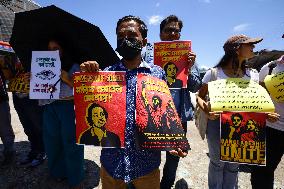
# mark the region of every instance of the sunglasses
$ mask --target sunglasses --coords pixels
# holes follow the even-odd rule
[[[180,33],[180,29],[176,28],[166,28],[162,31],[165,33],[169,34],[173,33],[177,34]]]

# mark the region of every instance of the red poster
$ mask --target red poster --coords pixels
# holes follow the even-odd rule
[[[168,41],[166,42],[162,42],[154,43],[154,62],[157,66],[158,65],[164,69],[166,73],[167,79],[167,81],[169,88],[186,88],[187,86],[188,71],[189,67],[188,60],[188,54],[191,50],[191,41]]]
[[[78,144],[82,144],[106,147],[124,147],[124,134],[126,123],[126,87],[125,72],[104,72],[88,73],[82,72],[80,73],[75,73],[73,77],[74,79],[74,96],[76,120],[76,140]]]
[[[179,117],[176,110],[168,87],[166,82],[155,77],[149,76],[145,74],[138,74],[137,83],[136,113],[136,121],[138,130],[139,142],[142,148],[146,148],[161,150],[170,150],[178,148],[185,150],[189,149],[189,145],[187,140]]]
[[[220,155],[221,160],[225,161],[242,163],[249,164],[265,165],[265,152],[266,148],[265,136],[266,114],[264,113],[240,112],[225,112],[221,114],[221,138],[220,142],[221,146]]]

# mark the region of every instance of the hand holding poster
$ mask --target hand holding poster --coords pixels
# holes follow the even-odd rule
[[[255,112],[274,112],[275,107],[269,95],[265,89],[257,83],[253,81],[239,78],[231,78],[227,79],[223,79],[214,81],[208,83],[208,88],[211,107],[211,111],[234,111]]]
[[[74,79],[74,97],[75,103],[76,125],[76,140],[78,144],[82,144],[106,147],[124,147],[124,135],[126,123],[126,87],[125,72],[98,72],[94,73],[75,73],[73,77]]]
[[[279,72],[279,73],[271,75],[266,76],[264,81],[265,85],[271,96],[276,102],[284,102],[284,72]]]
[[[187,80],[189,67],[188,60],[188,55],[191,50],[191,41],[168,41],[166,42],[162,42],[154,43],[154,62],[157,66],[158,65],[164,69],[166,73],[167,79],[167,81],[169,88],[186,88],[187,86]]]
[[[186,151],[189,147],[189,145],[184,132],[181,122],[174,105],[169,89],[167,85],[164,81],[154,77],[143,74],[138,74],[137,83],[136,113],[136,121],[138,132],[140,146],[145,149],[170,150],[180,148]]]
[[[249,164],[265,165],[265,149],[266,144],[265,141],[265,134],[266,116],[264,113],[234,112],[225,112],[221,114],[221,121],[220,158],[223,161],[235,162]]]
[[[59,55],[59,51],[33,51],[32,54],[31,72],[30,89],[30,99],[59,99],[60,87],[60,75],[61,63]],[[53,88],[55,90],[49,90]]]

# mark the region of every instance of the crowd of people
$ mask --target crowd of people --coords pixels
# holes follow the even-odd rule
[[[102,148],[100,160],[101,160],[100,176],[103,189],[124,189],[130,186],[139,189],[170,189],[174,184],[177,168],[181,157],[186,157],[189,152],[178,148],[167,152],[161,180],[159,167],[161,162],[161,151],[156,151],[139,149],[135,140],[136,134],[135,112],[137,73],[142,73],[159,78],[167,82],[167,76],[165,70],[154,64],[153,59],[143,60],[142,48],[146,46],[148,29],[145,23],[138,17],[129,15],[119,19],[116,26],[117,44],[117,51],[122,59],[115,64],[104,69],[104,71],[125,71],[127,84],[126,104],[125,148]],[[77,71],[86,72],[95,72],[100,70],[100,63],[92,60],[83,63],[75,62],[71,57],[71,53],[61,37],[55,36],[47,41],[46,50],[59,50],[60,58],[63,65],[61,73],[60,100],[31,100],[29,96],[18,93],[13,93],[13,102],[21,123],[30,143],[31,150],[21,164],[29,164],[34,167],[41,164],[48,158],[48,167],[50,176],[57,180],[66,179],[71,188],[83,188],[84,176],[84,146],[76,144],[75,129],[75,119],[72,74]],[[187,88],[175,89],[170,89],[174,104],[180,118],[184,131],[187,132],[187,122],[193,119],[194,109],[190,97],[190,92],[197,93],[197,104],[209,117],[206,134],[209,149],[208,188],[213,189],[232,189],[237,188],[239,164],[220,161],[220,113],[211,112],[210,104],[206,97],[208,93],[208,84],[212,79],[212,71],[216,72],[216,80],[230,78],[241,78],[254,81],[264,86],[264,78],[269,74],[269,62],[258,73],[255,69],[247,68],[245,64],[246,60],[254,56],[253,49],[257,43],[261,42],[263,38],[251,38],[244,35],[236,35],[231,37],[225,42],[223,47],[225,53],[218,64],[207,71],[202,80],[195,62],[196,54],[191,51],[188,56],[189,73],[187,83]],[[274,113],[267,114],[266,140],[267,144],[267,161],[266,166],[253,166],[251,176],[252,188],[268,189],[273,188],[274,172],[284,153],[284,103],[273,101],[276,108]],[[8,95],[5,83],[21,70],[13,71],[1,64],[0,75],[0,136],[4,146],[2,166],[8,166],[14,163],[15,155],[14,141],[15,137],[12,127]],[[176,15],[170,15],[160,23],[160,41],[169,41],[180,40],[183,23]],[[284,71],[284,55],[279,59],[274,61],[276,65],[272,70],[273,74]],[[30,73],[26,73],[26,79],[30,78]]]

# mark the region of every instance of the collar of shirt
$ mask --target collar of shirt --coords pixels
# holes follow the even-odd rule
[[[146,68],[151,69],[151,67],[147,62],[142,59],[141,58],[141,62],[139,66],[137,67],[140,68]],[[121,69],[130,71],[130,70],[126,68],[122,61],[120,61],[119,66]]]

